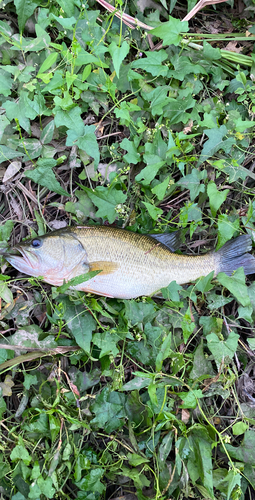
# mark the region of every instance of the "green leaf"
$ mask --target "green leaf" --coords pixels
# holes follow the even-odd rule
[[[158,115],[162,115],[163,113],[163,109],[169,101],[170,100],[168,96],[169,92],[169,88],[166,84],[166,86],[160,85],[154,89],[150,92],[149,93],[143,92],[142,93],[143,98],[147,100],[150,104],[151,110],[151,112],[153,116]]]
[[[163,210],[150,203],[144,202],[143,200],[143,205],[145,205],[146,209],[147,209],[150,216],[153,220],[157,220],[159,217],[159,216],[163,214]],[[157,244],[155,241],[155,245]]]
[[[221,214],[218,218],[218,241],[216,249],[217,250],[223,246],[227,241],[229,241],[240,228],[239,218],[235,218],[233,222],[233,218],[226,214]]]
[[[26,21],[31,17],[39,3],[36,2],[31,0],[14,0],[15,8],[16,6],[16,11],[18,16],[18,20],[19,28],[20,32],[23,32],[25,25]]]
[[[98,346],[99,349],[101,350],[99,358],[101,358],[106,355],[111,354],[115,357],[118,355],[119,351],[117,344],[120,340],[120,337],[116,334],[112,332],[111,333],[105,332],[96,332],[93,336],[93,343]]]
[[[188,438],[192,440],[191,448],[192,452],[190,458],[190,460],[195,462],[195,467],[197,468],[199,476],[205,489],[209,492],[205,496],[209,495],[209,498],[214,499],[213,485],[212,466],[212,459],[211,440],[205,428],[206,427],[199,426],[199,428],[192,430]]]
[[[12,76],[10,75],[5,71],[1,68],[0,69],[0,94],[5,95],[3,96],[8,96],[11,94],[12,90],[12,85],[13,83]]]
[[[171,59],[171,63],[174,67],[174,70],[169,70],[168,75],[168,77],[174,77],[174,79],[177,73],[178,75],[178,80],[184,80],[185,76],[191,73],[194,74],[202,74],[207,75],[207,73],[206,69],[202,66],[198,64],[194,64],[189,58],[184,56],[180,56],[180,54],[175,54]]]
[[[91,200],[94,204],[94,205],[98,207],[98,211],[96,212],[96,216],[105,219],[106,217],[111,225],[116,219],[116,211],[115,209],[117,205],[122,204],[126,201],[126,195],[121,191],[113,187],[109,189],[109,188],[102,186],[97,186],[93,191],[89,188],[83,187],[82,187],[86,192]]]
[[[128,452],[127,457],[129,464],[135,467],[136,467],[140,465],[145,463],[149,463],[150,461],[150,460],[135,453],[129,453]]]
[[[162,368],[163,362],[169,355],[171,351],[171,346],[172,336],[171,332],[170,332],[163,341],[163,342],[160,347],[160,349],[157,355],[156,360],[156,371],[159,372],[160,372]]]
[[[175,302],[178,302],[180,299],[179,292],[182,288],[181,286],[176,283],[176,281],[172,281],[167,287],[161,290],[164,299],[169,299]]]
[[[29,390],[32,385],[36,385],[38,383],[36,375],[31,375],[33,374],[26,373],[25,376],[23,384],[26,390]]]
[[[75,305],[70,302],[68,298],[61,300],[65,307],[64,316],[63,316],[66,323],[66,326],[73,336],[78,345],[87,353],[90,353],[90,345],[92,338],[92,333],[96,327],[96,322],[90,313],[84,310],[84,306],[79,305]]]
[[[120,143],[120,147],[125,150],[129,152],[122,157],[129,163],[137,164],[138,163],[140,158],[140,154],[137,151],[137,147],[139,143],[139,138],[133,141],[131,141],[126,138]]]
[[[112,60],[114,68],[116,72],[117,78],[119,78],[119,71],[122,63],[125,58],[129,52],[129,44],[124,40],[121,46],[117,46],[116,42],[112,42],[109,46],[108,49],[112,57]]]
[[[40,140],[42,143],[43,144],[48,144],[52,140],[55,127],[54,119],[53,119],[46,125],[42,131],[40,138]]]
[[[211,290],[211,289],[215,286],[211,284],[211,282],[214,277],[214,271],[213,271],[204,277],[200,277],[197,281],[195,287],[196,289],[202,293],[205,293]]]
[[[57,161],[53,159],[42,159],[40,158],[37,163],[37,167],[31,171],[27,171],[23,174],[27,177],[31,179],[36,183],[42,186],[46,187],[52,191],[65,196],[70,196],[61,186],[59,182],[58,182],[52,169],[57,163]]]
[[[196,349],[194,354],[193,367],[190,373],[191,380],[195,380],[204,375],[209,375],[213,377],[214,373],[211,362],[205,357],[203,347],[203,339],[201,339],[201,341],[199,345]]]
[[[185,33],[189,31],[189,26],[187,21],[181,21],[170,16],[169,17],[169,21],[161,24],[160,26],[151,30],[151,34],[163,39],[163,45],[169,45],[174,44],[172,45],[178,46],[183,37],[182,37],[181,33]]]
[[[32,459],[24,445],[20,444],[16,446],[15,446],[12,451],[10,455],[10,457],[12,461],[21,460],[27,465],[29,465]]]
[[[251,350],[255,350],[255,338],[247,338],[247,341]]]
[[[6,303],[11,304],[13,301],[13,297],[12,293],[7,284],[3,281],[1,281],[0,284],[0,296]]]
[[[67,17],[69,18],[58,17],[51,13],[52,18],[53,18],[65,29],[73,29],[73,25],[76,24],[77,20],[75,17]]]
[[[242,422],[235,422],[237,423],[233,424],[232,429],[233,435],[239,436],[240,435],[245,433],[245,432],[249,427],[249,425],[244,422],[240,421]]]
[[[182,392],[178,393],[178,395],[183,401],[183,403],[179,406],[182,408],[190,408],[195,409],[197,405],[197,399],[200,399],[204,397],[204,396],[201,390],[199,389],[195,390],[194,390],[187,392]]]
[[[40,476],[37,481],[37,486],[39,487],[42,494],[46,496],[45,497],[50,499],[54,496],[56,491],[52,484],[52,479],[49,477],[48,476],[45,480],[42,476]]]
[[[163,182],[158,184],[151,189],[152,193],[155,194],[160,201],[163,200],[165,194],[169,184],[170,178],[170,176],[167,176]]]
[[[169,66],[160,64],[167,59],[168,59],[168,55],[166,51],[162,49],[156,52],[145,52],[146,58],[143,58],[133,62],[131,66],[133,67],[131,68],[141,68],[155,76],[159,77],[160,76],[166,76],[168,71],[168,67]]]
[[[224,140],[228,133],[228,131],[225,125],[221,125],[218,129],[213,128],[212,130],[205,130],[204,133],[208,136],[208,140],[204,144],[200,157],[197,164],[197,168],[199,166],[209,158],[215,155],[219,150],[223,150],[225,153],[229,153],[233,145],[237,141],[232,137],[227,138]]]
[[[39,67],[38,74],[43,73],[49,69],[56,61],[58,56],[58,53],[56,52],[52,52],[44,61],[40,68]]]
[[[238,447],[227,444],[225,445],[231,457],[238,461],[242,462],[246,464],[251,464],[254,468],[255,460],[255,433],[254,429],[251,429],[246,431],[242,443]]]
[[[74,12],[75,0],[56,0],[56,1],[61,8],[62,8],[64,12],[67,16],[69,18],[71,18],[73,16]]]
[[[83,121],[81,118],[81,108],[77,106],[75,106],[75,107],[67,111],[61,110],[58,109],[58,107],[54,108],[55,114],[55,124],[57,128],[63,126],[67,127],[67,128],[73,130],[77,137],[78,137],[82,135],[84,131],[84,126]]]
[[[66,146],[70,146],[74,144],[78,146],[82,150],[84,151],[94,159],[94,164],[95,168],[98,166],[100,158],[99,149],[95,133],[95,125],[85,126],[83,124],[83,130],[78,132],[75,128],[75,130],[68,130],[67,133]]]
[[[228,364],[231,359],[233,359],[235,353],[237,348],[238,344],[239,335],[231,331],[228,336],[227,340],[220,340],[218,336],[214,333],[209,334],[206,338],[208,347],[211,352],[218,367],[221,365],[222,361],[224,361],[224,364]]]
[[[165,108],[164,113],[165,117],[169,118],[171,126],[178,123],[181,122],[185,125],[191,118],[191,109],[193,109],[196,104],[196,100],[192,98],[192,95],[188,95],[185,99],[181,98],[177,99],[169,98],[168,103]],[[186,111],[190,111],[187,114]]]
[[[162,158],[155,154],[145,153],[144,158],[148,166],[142,169],[141,171],[135,178],[137,182],[141,182],[142,180],[142,184],[147,185],[152,181],[157,174],[160,168],[164,165],[165,165],[165,161],[162,161]]]
[[[57,286],[57,291],[60,293],[65,293],[68,288],[76,286],[91,279],[102,271],[98,270],[97,271],[93,271],[80,275],[69,280],[69,281],[58,287]]]
[[[190,197],[191,201],[195,201],[194,200],[199,194],[201,192],[203,193],[205,190],[205,186],[204,184],[200,184],[200,180],[204,180],[207,176],[207,174],[206,170],[204,170],[200,171],[194,168],[191,173],[180,179],[176,184],[180,185],[186,189],[190,189]]]
[[[220,207],[224,202],[226,199],[229,192],[228,188],[223,191],[218,191],[216,184],[212,181],[210,181],[207,187],[207,192],[209,199],[210,206],[211,212],[213,217],[215,217],[217,212]]]
[[[248,294],[248,289],[245,283],[245,277],[244,272],[242,267],[236,270],[232,276],[228,276],[224,273],[220,273],[217,275],[217,279],[221,285],[225,286],[231,293],[241,305],[245,307],[251,305],[250,298]]]

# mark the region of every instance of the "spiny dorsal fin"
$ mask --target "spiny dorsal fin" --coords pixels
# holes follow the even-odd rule
[[[174,252],[179,249],[179,248],[181,244],[181,231],[179,230],[171,233],[155,234],[149,234],[149,236],[155,239],[166,246],[173,252]]]

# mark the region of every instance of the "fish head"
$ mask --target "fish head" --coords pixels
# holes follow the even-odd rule
[[[57,286],[68,280],[73,274],[77,267],[81,268],[79,274],[86,273],[89,269],[87,262],[87,253],[80,241],[72,233],[55,231],[46,235],[37,237],[17,245],[4,254],[4,258],[14,267],[21,272],[36,277],[43,277],[44,281]]]

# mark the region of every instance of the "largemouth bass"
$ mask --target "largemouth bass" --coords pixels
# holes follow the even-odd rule
[[[59,286],[73,278],[90,271],[101,270],[99,274],[74,288],[108,297],[128,299],[140,296],[148,296],[167,286],[174,280],[179,284],[184,284],[207,275],[213,270],[216,276],[220,271],[230,275],[239,267],[243,266],[245,274],[255,273],[255,258],[248,253],[251,249],[251,239],[249,235],[243,235],[228,242],[218,251],[199,256],[179,255],[174,253],[178,246],[178,236],[174,233],[159,235],[147,235],[137,234],[126,230],[104,226],[79,226],[61,229],[19,244],[4,255],[5,259],[18,270],[34,277],[42,276],[45,281],[55,286]]]

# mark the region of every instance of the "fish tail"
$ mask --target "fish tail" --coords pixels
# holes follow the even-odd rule
[[[236,270],[240,267],[243,267],[245,275],[255,273],[255,259],[252,255],[248,253],[252,248],[251,237],[248,235],[241,235],[235,239],[227,242],[217,253],[220,257],[219,262],[219,272],[223,272],[230,276]]]

